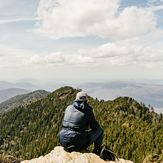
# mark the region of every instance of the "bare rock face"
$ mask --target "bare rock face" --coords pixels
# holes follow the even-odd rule
[[[71,153],[64,151],[63,147],[57,146],[48,154],[44,156],[30,160],[26,160],[21,162],[22,163],[133,163],[132,161],[124,160],[125,159],[120,159],[116,161],[105,161],[103,160],[98,156],[92,153],[88,153],[72,152]]]

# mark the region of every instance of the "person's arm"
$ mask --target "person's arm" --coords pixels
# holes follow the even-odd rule
[[[96,120],[92,109],[90,109],[89,114],[89,124],[91,129],[93,130],[97,130],[100,126],[98,122]]]

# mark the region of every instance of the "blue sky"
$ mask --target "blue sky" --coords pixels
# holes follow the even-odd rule
[[[66,0],[6,0],[4,1],[0,0],[0,73],[1,75],[0,80],[19,80],[27,78],[35,79],[48,82],[51,81],[85,81],[117,79],[140,79],[144,78],[149,79],[163,79],[161,75],[163,70],[163,19],[163,0],[109,0]]]

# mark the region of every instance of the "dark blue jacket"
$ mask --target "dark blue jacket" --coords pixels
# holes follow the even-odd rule
[[[93,111],[93,109],[87,104],[89,103],[79,101],[75,101],[74,103],[66,108],[62,125],[62,129],[60,132],[60,143],[64,146],[66,147],[67,146],[73,145],[82,147],[87,145],[89,141],[89,137],[88,132],[85,131],[90,128],[93,130],[97,130],[100,127],[94,116]]]

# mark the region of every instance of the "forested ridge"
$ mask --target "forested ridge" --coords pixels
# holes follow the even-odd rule
[[[73,101],[78,90],[68,87],[63,87],[58,89],[43,99],[24,107],[18,107],[9,112],[0,115],[0,153],[6,153],[18,158],[29,159],[49,153],[56,145],[59,145],[58,136],[65,108]],[[163,148],[163,118],[162,114],[156,114],[153,110],[153,108],[146,107],[143,103],[139,103],[130,97],[119,97],[112,101],[107,101],[89,98],[89,104],[93,107],[96,118],[104,129],[105,130],[104,143],[108,145],[120,157],[134,161],[136,163],[141,163],[144,159],[146,157],[150,155],[158,155],[158,163],[163,158],[159,157]]]
[[[48,92],[44,90],[38,90],[28,93],[20,95],[18,95],[7,100],[1,103],[0,104],[0,114],[4,112],[7,112],[19,106],[24,106],[28,105],[33,102],[37,101],[46,97],[50,92]]]

